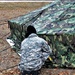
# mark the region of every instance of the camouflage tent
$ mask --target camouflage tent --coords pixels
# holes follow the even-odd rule
[[[8,23],[10,27],[11,35],[7,38],[10,39],[14,42],[13,48],[16,49],[16,52],[19,52],[20,48],[21,41],[25,38],[25,35],[26,29],[28,25],[32,25],[36,28],[37,32],[37,34],[41,37],[42,37],[46,40],[47,40],[53,51],[53,52],[52,56],[51,56],[53,60],[52,65],[54,67],[66,67],[71,68],[71,67],[75,68],[75,4],[74,0],[73,1],[71,0],[58,0],[58,1],[56,0],[56,2],[54,2],[45,6],[41,8],[31,12],[27,14],[14,19],[9,20]]]

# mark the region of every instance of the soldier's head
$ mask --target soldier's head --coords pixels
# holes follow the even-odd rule
[[[36,30],[33,26],[29,25],[27,28],[27,32],[25,36],[27,38],[31,33],[35,33],[36,35]]]

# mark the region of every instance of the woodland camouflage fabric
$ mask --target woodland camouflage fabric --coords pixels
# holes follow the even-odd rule
[[[41,8],[31,12],[27,14],[14,19],[8,21],[9,27],[10,25],[11,34],[9,38],[13,40],[15,44],[13,48],[15,48],[17,52],[18,50],[19,52],[21,42],[24,38],[27,26],[32,25],[36,28],[37,32],[37,34],[41,37],[42,37],[46,40],[47,40],[53,51],[52,57],[51,58],[53,59],[52,63],[51,67],[62,67],[75,68],[75,1],[73,0],[58,0],[58,1],[56,0],[56,2],[49,4]],[[48,65],[50,65],[51,63],[48,62]]]

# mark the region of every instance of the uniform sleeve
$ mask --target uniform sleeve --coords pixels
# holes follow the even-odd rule
[[[19,55],[21,56],[24,50],[25,50],[25,46],[24,46],[26,42],[26,39],[24,39],[21,43],[21,49],[20,47]]]
[[[21,46],[19,53],[20,57],[20,62],[18,66],[19,70],[22,71],[24,70],[24,59],[23,61],[24,55],[23,57],[24,50],[24,46],[22,45],[24,45],[22,41]]]
[[[50,47],[46,41],[44,43],[43,41],[42,48],[42,56],[44,61],[47,59],[52,52],[51,48]]]

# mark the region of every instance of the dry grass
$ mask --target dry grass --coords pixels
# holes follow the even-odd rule
[[[0,10],[13,10],[14,8],[14,10],[22,8],[23,9],[29,9],[29,10],[33,9],[33,10],[41,7],[49,3],[50,2],[7,2],[5,3],[0,3]]]
[[[38,3],[32,2],[17,2],[19,3],[15,2],[11,3],[7,2],[8,3],[0,3],[0,13],[1,17],[0,15],[0,20],[4,20],[11,18],[16,17],[20,15],[23,15],[34,10],[39,8],[49,3],[50,2],[36,2]],[[2,21],[0,21],[0,22],[1,22]]]

